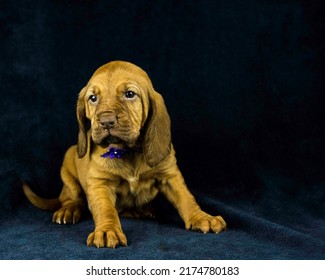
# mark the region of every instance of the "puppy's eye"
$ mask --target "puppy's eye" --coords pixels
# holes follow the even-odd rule
[[[93,103],[96,103],[97,101],[98,100],[96,95],[90,95],[89,97],[89,101]]]
[[[136,94],[135,92],[131,91],[127,91],[125,92],[125,96],[127,99],[131,99],[135,98]]]

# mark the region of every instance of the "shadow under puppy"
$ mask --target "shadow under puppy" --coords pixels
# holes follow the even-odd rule
[[[204,233],[211,231],[218,233],[226,228],[226,224],[221,216],[212,216],[202,211],[187,187],[180,171],[177,166],[174,149],[171,143],[170,119],[161,95],[155,91],[147,74],[140,68],[128,62],[113,61],[97,69],[86,86],[80,92],[77,104],[77,117],[79,125],[78,143],[67,150],[61,170],[61,176],[63,183],[63,188],[58,199],[46,199],[38,197],[27,184],[23,185],[24,192],[32,204],[42,209],[56,211],[53,216],[53,222],[60,224],[74,223],[78,222],[82,212],[87,205],[91,212],[95,223],[95,230],[88,235],[87,246],[106,247],[115,248],[118,244],[127,246],[127,240],[120,223],[119,215],[138,217],[151,215],[149,208],[145,206],[161,191],[178,211],[185,224],[186,229],[198,230]]]

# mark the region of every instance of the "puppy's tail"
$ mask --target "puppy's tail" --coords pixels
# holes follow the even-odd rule
[[[58,210],[61,206],[61,204],[58,198],[50,199],[41,198],[34,193],[28,185],[27,183],[23,182],[23,185],[22,185],[24,193],[29,201],[35,206],[41,209],[49,211],[53,211]]]

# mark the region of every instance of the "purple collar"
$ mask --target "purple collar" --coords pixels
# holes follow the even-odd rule
[[[101,155],[102,158],[106,158],[108,157],[112,159],[116,158],[120,158],[127,153],[127,150],[125,149],[110,147],[112,148],[109,148],[107,152]]]

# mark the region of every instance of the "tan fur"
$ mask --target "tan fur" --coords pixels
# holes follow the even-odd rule
[[[106,247],[115,248],[118,244],[127,246],[127,240],[122,230],[118,214],[123,214],[127,216],[150,216],[147,205],[159,192],[164,194],[167,198],[178,211],[185,224],[186,229],[192,229],[206,233],[210,231],[217,233],[225,229],[227,225],[221,216],[212,216],[202,211],[187,187],[176,163],[175,152],[171,143],[170,126],[170,120],[163,99],[160,94],[155,91],[149,78],[143,70],[129,62],[115,61],[104,65],[95,72],[88,83],[80,92],[77,105],[77,116],[79,127],[78,144],[69,148],[65,156],[61,170],[61,176],[63,183],[63,188],[58,200],[45,200],[35,195],[25,183],[24,188],[25,194],[34,205],[44,209],[52,210],[58,206],[53,216],[53,222],[61,224],[78,222],[84,208],[88,205],[95,223],[95,230],[88,235],[87,246]],[[121,158],[110,159],[101,157],[109,147],[127,148],[129,152]],[[137,94],[134,98],[127,98],[125,94],[128,90]],[[115,137],[113,143],[106,143],[108,137]],[[113,126],[107,126],[107,120],[115,122]],[[91,101],[92,94],[98,98],[96,102]],[[91,122],[89,128],[87,132],[87,122]]]

